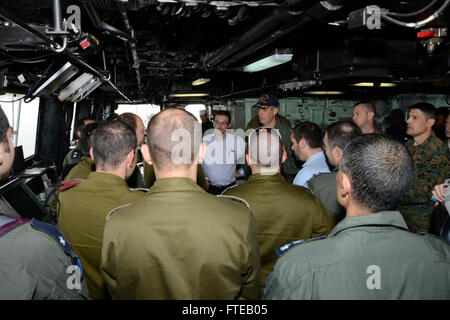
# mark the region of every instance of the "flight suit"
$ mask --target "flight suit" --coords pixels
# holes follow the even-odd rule
[[[427,232],[429,228],[431,213],[435,203],[431,200],[433,187],[443,182],[449,174],[449,152],[447,147],[433,132],[427,140],[415,147],[413,138],[405,143],[413,159],[414,167],[414,179],[412,185],[402,200],[398,209],[402,214],[409,228],[414,232]]]
[[[153,185],[156,180],[155,172],[154,169],[153,165],[148,165],[145,161],[144,163],[144,177],[145,183],[147,188],[149,188]],[[207,190],[208,186],[205,177],[203,168],[201,164],[197,164],[197,185],[198,185],[205,190]]]
[[[113,209],[137,200],[144,196],[146,192],[139,190],[131,190],[123,179],[113,174],[98,172],[92,172],[87,179],[81,182],[73,188],[60,192],[60,212],[58,223],[61,231],[70,242],[74,251],[79,255],[84,267],[86,280],[89,290],[90,297],[94,299],[104,299],[109,297],[99,269],[101,254],[103,231],[107,214]]]
[[[131,204],[117,209],[109,214],[105,225],[101,269],[102,274],[111,294],[114,299],[240,299],[259,299],[260,263],[257,235],[253,216],[242,200],[219,197],[209,194],[189,178],[163,178],[156,181],[146,196]]]
[[[322,173],[318,175],[313,176],[308,182],[309,188],[313,193],[324,205],[337,224],[341,220],[346,216],[346,211],[344,207],[340,205],[337,199],[336,178],[338,170],[337,166],[334,171],[330,173]]]
[[[261,281],[261,291],[265,290],[265,282],[278,258],[274,250],[278,247],[289,242],[328,234],[334,226],[334,221],[320,201],[303,187],[287,183],[281,174],[269,175],[253,174],[245,183],[229,188],[223,192],[223,195],[229,195],[241,198],[248,202],[256,221],[261,259],[262,274]]]
[[[422,235],[409,232],[401,214],[397,211],[385,211],[367,215],[347,217],[338,224],[325,239],[308,241],[299,244],[291,248],[279,259],[269,280],[264,299],[424,299],[450,299],[450,246],[438,238],[428,234]]]
[[[65,157],[63,163],[63,168],[67,166],[74,165],[80,162],[80,161],[83,156],[81,149],[81,143],[82,142],[78,141],[74,148],[75,149],[70,150]]]
[[[76,256],[71,252],[69,243],[59,232],[56,227],[36,220],[28,221],[10,216],[0,215],[0,224],[2,228],[0,232],[0,299],[28,300],[33,299],[39,300],[48,299],[55,300],[88,299],[88,289],[80,273],[78,280],[78,288],[74,278],[76,271],[69,268],[77,265],[75,260]],[[15,227],[10,226],[9,230],[4,229],[9,224],[14,224],[13,220],[18,221]]]
[[[281,136],[282,140],[287,156],[286,160],[281,166],[281,172],[284,177],[288,183],[292,183],[299,169],[296,164],[294,152],[291,149],[292,144],[290,138],[291,133],[291,129],[290,122],[284,117],[280,116],[276,116],[276,122],[273,129],[278,129]],[[255,129],[259,127],[264,126],[259,122],[258,118],[256,117],[249,122],[246,127],[247,130],[252,128]],[[250,172],[248,165],[245,165],[246,167],[245,171],[248,176]],[[254,119],[258,120],[257,122]]]

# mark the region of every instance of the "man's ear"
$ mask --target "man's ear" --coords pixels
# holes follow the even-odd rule
[[[307,145],[307,143],[305,139],[303,138],[302,137],[298,143],[303,150]]]
[[[336,161],[337,159],[337,163],[340,163],[341,159],[342,159],[343,151],[340,147],[336,146],[332,149],[332,153],[335,159]]]
[[[375,113],[371,111],[368,111],[368,119],[373,120],[375,115]]]
[[[274,108],[274,115],[275,117],[277,113],[278,115],[279,108]]]
[[[133,163],[136,151],[137,150],[133,149],[128,152],[130,153],[128,153],[126,158],[127,164],[130,164],[130,167]]]
[[[436,121],[434,120],[436,119],[431,118],[427,120],[426,123],[426,127],[428,128],[432,128],[434,125]]]
[[[89,152],[90,154],[91,159],[95,162],[93,151],[93,148],[91,147]]]
[[[151,165],[153,164],[152,161],[149,149],[147,144],[143,144],[141,147],[141,153],[144,160],[147,164]]]
[[[341,172],[341,186],[343,193],[344,191],[343,196],[350,194],[352,189],[352,185],[350,177],[346,174]]]

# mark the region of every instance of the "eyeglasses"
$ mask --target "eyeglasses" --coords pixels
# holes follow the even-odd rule
[[[215,120],[214,123],[214,124],[218,126],[227,125],[230,123],[226,121],[224,122],[220,122]]]

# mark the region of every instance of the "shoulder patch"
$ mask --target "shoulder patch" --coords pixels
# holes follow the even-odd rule
[[[69,242],[55,225],[49,224],[38,220],[33,218],[30,225],[35,230],[45,234],[51,239],[56,242],[61,249],[70,257],[73,264],[79,266],[81,277],[83,272],[81,261],[76,253],[72,251]]]
[[[71,159],[78,159],[80,158],[82,154],[80,149],[74,149],[72,152]]]
[[[108,213],[106,217],[106,221],[110,219],[110,217],[116,213],[119,209],[127,207],[131,205],[131,203],[126,203],[128,204],[125,204],[113,209]]]
[[[280,257],[294,247],[298,246],[298,245],[313,241],[318,240],[320,240],[326,238],[325,234],[324,236],[300,240],[295,241],[287,243],[280,247],[275,249],[275,253],[276,253],[278,257]]]
[[[62,181],[60,186],[58,188],[59,191],[62,191],[67,190],[75,186],[84,180],[80,179],[72,179],[70,180],[66,180]]]
[[[249,203],[243,199],[235,196],[225,195],[224,195],[220,194],[222,195],[217,195],[218,198],[226,198],[243,204],[249,209],[251,209]]]
[[[224,190],[221,194],[222,195],[227,191],[238,186],[238,184],[236,184],[234,185],[229,187]]]
[[[141,191],[146,192],[147,192],[150,190],[146,188],[130,188],[130,191],[135,192]]]

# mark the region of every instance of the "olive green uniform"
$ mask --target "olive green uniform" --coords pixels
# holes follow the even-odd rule
[[[146,187],[149,188],[153,185],[156,180],[155,172],[154,169],[153,165],[148,165],[145,161],[144,164],[144,178]],[[204,173],[203,168],[201,164],[197,164],[197,185],[198,185],[206,191],[208,187]]]
[[[72,168],[63,180],[69,180],[78,179],[83,180],[87,179],[91,172],[95,171],[95,163],[91,158],[83,156],[80,162]],[[55,196],[52,200],[50,204],[50,209],[56,216],[57,214],[58,202],[56,198],[57,196],[59,199],[60,191],[56,191]]]
[[[346,216],[346,211],[344,207],[340,205],[337,199],[337,195],[336,178],[338,170],[337,166],[334,171],[330,173],[322,173],[318,175],[313,176],[308,182],[309,188],[324,205],[337,224],[341,220]]]
[[[232,187],[224,191],[223,195],[229,195],[241,198],[248,202],[255,217],[258,234],[262,270],[261,285],[261,291],[264,290],[266,280],[278,258],[274,250],[278,247],[290,242],[328,234],[334,226],[334,222],[326,209],[315,196],[302,187],[287,183],[281,174],[270,175],[254,174],[243,184]]]
[[[101,271],[113,299],[259,299],[260,264],[257,235],[253,216],[242,200],[236,201],[211,195],[187,178],[163,178],[156,181],[145,197],[129,205],[117,209],[108,215],[105,227],[102,254]]]
[[[409,231],[399,211],[386,211],[362,216],[347,217],[334,227],[326,239],[304,242],[292,248],[279,259],[269,280],[264,299],[450,299],[450,246],[441,240],[431,235],[417,235]]]
[[[281,172],[284,177],[288,183],[292,183],[299,169],[296,164],[294,152],[291,149],[292,144],[290,138],[291,133],[291,129],[290,124],[286,123],[287,119],[283,117],[276,116],[276,122],[273,128],[278,129],[281,136],[282,140],[287,156],[286,160],[281,166]],[[255,129],[259,127],[263,126],[259,121],[255,121],[253,119],[247,124],[246,129]],[[246,174],[249,174],[249,168],[247,164],[245,170]]]
[[[113,209],[141,198],[145,195],[145,191],[136,191],[130,190],[123,179],[113,174],[98,172],[92,172],[87,179],[83,181],[74,187],[65,191],[61,192],[60,197],[61,209],[58,224],[62,232],[67,238],[71,244],[73,249],[80,257],[85,270],[85,276],[89,291],[90,297],[94,299],[103,299],[108,297],[107,291],[99,270],[101,255],[103,232],[107,214]]]
[[[449,153],[447,147],[433,132],[427,140],[415,147],[413,138],[405,143],[413,159],[414,165],[414,178],[413,183],[405,197],[403,199],[398,209],[402,214],[410,230],[414,232],[425,232],[429,231],[430,217],[435,203],[431,199],[434,186],[443,182],[449,174]]]
[[[37,230],[28,222],[16,227],[0,236],[0,300],[8,299],[21,300],[28,300],[32,299],[41,300],[47,299],[54,300],[88,299],[88,292],[85,281],[80,282],[81,290],[74,287],[70,289],[67,283],[72,283],[69,278],[71,274],[67,272],[69,266],[73,265],[71,258],[64,251],[57,242],[45,233]]]
[[[64,179],[65,180],[80,179],[84,180],[87,179],[91,172],[95,171],[95,164],[93,160],[91,158],[83,156],[78,164],[71,169]]]

